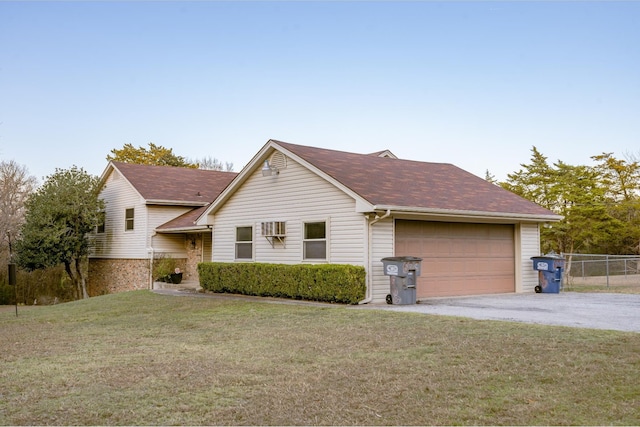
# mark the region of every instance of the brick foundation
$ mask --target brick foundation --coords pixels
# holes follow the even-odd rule
[[[90,296],[94,296],[125,291],[144,289],[149,289],[150,285],[149,264],[149,260],[145,259],[111,259],[91,258],[89,261],[89,271],[87,283],[87,290]]]

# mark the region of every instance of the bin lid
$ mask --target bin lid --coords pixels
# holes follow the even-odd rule
[[[386,257],[381,260],[382,261],[403,262],[413,262],[422,261],[422,258],[410,256],[400,256],[398,257]]]
[[[553,252],[551,252],[551,253],[543,255],[531,257],[530,259],[534,260],[535,259],[543,259],[560,260],[564,260],[564,257],[560,255]]]

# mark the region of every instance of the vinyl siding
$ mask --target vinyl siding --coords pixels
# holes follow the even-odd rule
[[[187,212],[192,209],[187,207],[165,206],[147,206],[148,226],[148,241],[147,246],[153,247],[155,255],[160,254],[177,258],[182,258],[186,257],[185,237],[184,234],[159,234],[153,235],[155,229],[159,226]]]
[[[147,258],[147,232],[147,216],[144,201],[125,178],[121,176],[119,172],[113,170],[107,179],[105,185],[101,191],[100,196],[105,202],[105,232],[94,235],[94,251],[91,257],[102,258],[123,258],[128,259]],[[129,208],[134,208],[134,229],[130,231],[125,231],[125,210]]]
[[[105,233],[93,234],[94,251],[91,257],[117,259],[144,259],[149,258],[148,247],[153,247],[156,254],[160,253],[176,257],[185,257],[186,253],[183,235],[157,235],[152,237],[155,228],[192,209],[187,207],[163,206],[147,206],[141,196],[136,192],[128,181],[114,169],[108,177],[100,195],[106,206]],[[130,231],[125,231],[125,209],[134,208],[134,229]]]
[[[516,292],[534,292],[535,285],[538,285],[538,273],[533,269],[531,257],[540,255],[540,247],[539,224],[521,224],[519,228],[519,235],[520,249],[519,266],[517,265],[516,275],[521,278],[521,283],[517,283]],[[518,274],[518,266],[520,270],[520,274]]]
[[[235,262],[235,229],[240,226],[253,226],[253,261],[290,264],[305,262],[303,258],[303,237],[304,223],[326,221],[328,256],[327,260],[321,262],[365,265],[365,240],[366,224],[362,214],[355,213],[355,201],[340,190],[291,159],[287,159],[287,167],[281,170],[278,176],[264,177],[258,169],[234,194],[214,216],[213,260],[220,262]],[[261,236],[261,225],[262,221],[286,221],[286,236],[283,243],[275,240],[273,246],[266,237]]]
[[[387,257],[394,256],[394,222],[393,218],[387,218],[376,223],[371,226],[371,276],[370,283],[372,290],[373,303],[378,303],[385,302],[386,296],[390,291],[390,281],[389,276],[384,275],[383,267],[381,259]]]
[[[212,261],[212,233],[210,232],[206,232],[202,235],[203,240],[202,245],[203,243],[203,253],[202,258],[203,262],[207,262]]]

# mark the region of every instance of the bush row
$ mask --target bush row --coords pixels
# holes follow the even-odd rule
[[[364,298],[366,290],[365,278],[366,274],[364,267],[351,265],[335,264],[308,265],[304,264],[293,265],[258,263],[226,263],[208,262],[198,264],[200,284],[205,290],[221,293],[234,293],[248,295],[280,297],[337,303],[356,304]]]
[[[8,279],[6,269],[1,269],[0,274],[0,305],[10,305],[15,304],[17,294],[18,304],[31,305],[36,304],[43,305],[52,304],[55,302],[63,302],[75,300],[75,289],[71,284],[62,264],[60,266],[29,272],[17,269],[17,288],[8,284]]]

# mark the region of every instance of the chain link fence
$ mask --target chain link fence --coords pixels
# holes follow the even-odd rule
[[[588,254],[564,254],[566,261],[564,279],[564,286],[568,288],[581,286],[588,287],[604,287],[609,288],[618,287],[636,287],[640,288],[640,256],[634,255],[610,255]]]

